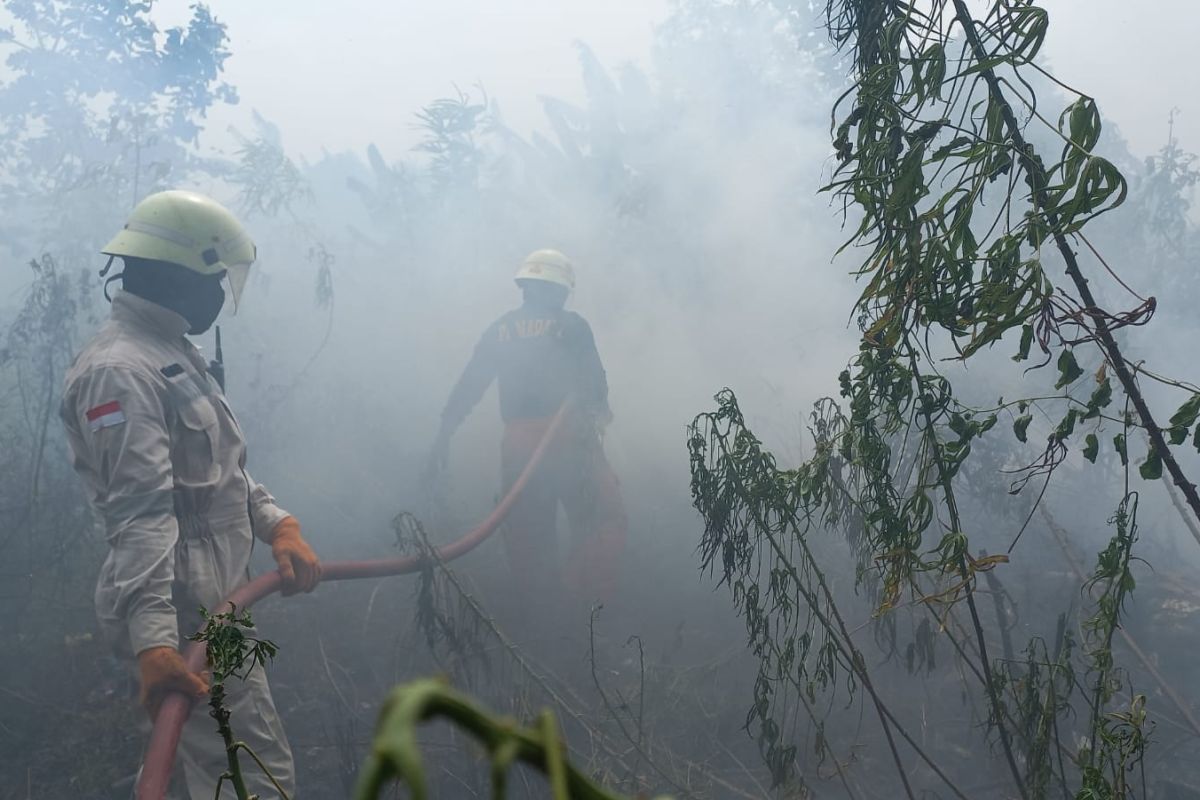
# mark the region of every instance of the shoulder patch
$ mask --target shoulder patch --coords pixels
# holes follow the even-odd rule
[[[88,410],[85,415],[88,423],[89,430],[93,432],[125,423],[126,419],[119,401],[111,401]]]
[[[164,367],[160,368],[160,372],[164,377],[169,378],[182,374],[184,371],[183,367],[178,363],[173,363]]]

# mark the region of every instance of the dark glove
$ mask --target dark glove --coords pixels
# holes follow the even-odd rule
[[[282,593],[286,596],[301,592],[311,592],[320,581],[321,569],[319,560],[312,549],[302,537],[298,520],[292,516],[288,516],[279,522],[274,529],[270,544],[283,581]]]
[[[180,692],[192,698],[198,698],[208,693],[209,687],[207,681],[201,676],[188,669],[180,654],[175,648],[167,646],[151,647],[138,654],[138,661],[140,673],[140,686],[139,701],[154,720],[162,702],[170,692]]]

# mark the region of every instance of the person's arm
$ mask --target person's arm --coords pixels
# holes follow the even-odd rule
[[[450,441],[454,433],[482,397],[497,374],[496,337],[495,326],[491,326],[483,335],[474,350],[472,356],[450,394],[441,416],[441,421],[431,456],[431,468],[435,470],[441,469],[447,460]]]
[[[582,410],[589,414],[602,426],[607,424],[612,417],[608,402],[608,387],[606,373],[599,355],[592,330],[587,322],[582,317],[575,315],[575,329],[573,337],[573,344],[579,369],[579,400]]]
[[[490,328],[483,335],[474,350],[471,358],[450,394],[442,414],[441,427],[452,434],[458,428],[481,398],[496,376],[497,367],[495,350],[496,338],[494,328]]]
[[[249,499],[254,535],[260,540],[269,544],[272,540],[274,531],[279,522],[289,516],[288,512],[282,509],[277,503],[275,499],[264,486],[253,479],[248,472],[243,471],[248,485],[250,494]]]
[[[282,593],[287,596],[300,592],[311,592],[319,583],[322,571],[319,559],[302,536],[299,521],[281,508],[263,485],[256,482],[243,470],[250,492],[249,504],[255,536],[270,545],[283,581]]]
[[[129,640],[135,655],[155,647],[178,648],[177,613],[172,601],[175,548],[180,534],[174,510],[170,438],[164,406],[152,380],[131,367],[101,366],[81,376],[70,394],[70,405],[63,411],[78,434],[72,441],[76,469],[81,473],[94,493],[96,506],[105,523],[107,539],[112,552],[112,606],[101,610],[104,615],[126,621]]]

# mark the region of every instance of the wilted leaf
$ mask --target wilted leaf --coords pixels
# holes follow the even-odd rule
[[[1125,434],[1117,434],[1113,439],[1114,446],[1121,460],[1122,466],[1127,466],[1128,462],[1126,439]]]
[[[1027,429],[1032,420],[1031,414],[1025,414],[1014,420],[1013,430],[1014,434],[1019,441],[1023,443],[1027,442]]]
[[[1193,394],[1190,398],[1181,405],[1170,419],[1170,425],[1173,427],[1180,427],[1189,428],[1196,423],[1198,415],[1200,417],[1200,394]]]
[[[1013,360],[1019,362],[1027,359],[1030,352],[1034,336],[1034,330],[1032,324],[1025,324],[1022,328],[1022,334],[1018,354],[1013,356]]]
[[[1158,450],[1152,447],[1147,455],[1146,460],[1139,466],[1139,472],[1142,478],[1146,480],[1153,480],[1161,478],[1163,467],[1161,458]]]
[[[1095,463],[1098,453],[1098,439],[1095,434],[1088,434],[1085,440],[1085,445],[1083,451],[1083,455],[1090,463]]]
[[[1055,389],[1061,389],[1069,385],[1085,373],[1079,366],[1073,354],[1073,351],[1069,349],[1064,349],[1060,355],[1057,364],[1060,376],[1055,385]]]

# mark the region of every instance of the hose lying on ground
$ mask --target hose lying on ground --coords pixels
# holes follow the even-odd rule
[[[136,800],[163,800],[166,794],[183,726],[191,711],[191,699],[175,692],[162,701],[148,744],[136,788]],[[442,562],[458,558],[476,547],[494,533],[506,516],[543,458],[551,442],[561,427],[569,406],[568,400],[559,409],[524,469],[505,496],[486,519],[462,537],[437,549],[435,554]],[[418,572],[423,566],[423,555],[413,555],[408,557],[370,561],[322,562],[322,582],[388,576]],[[213,614],[226,613],[233,607],[244,609],[281,588],[281,578],[277,570],[259,576],[236,590]],[[203,644],[194,641],[182,653],[189,669],[199,672],[205,665],[205,649]]]

